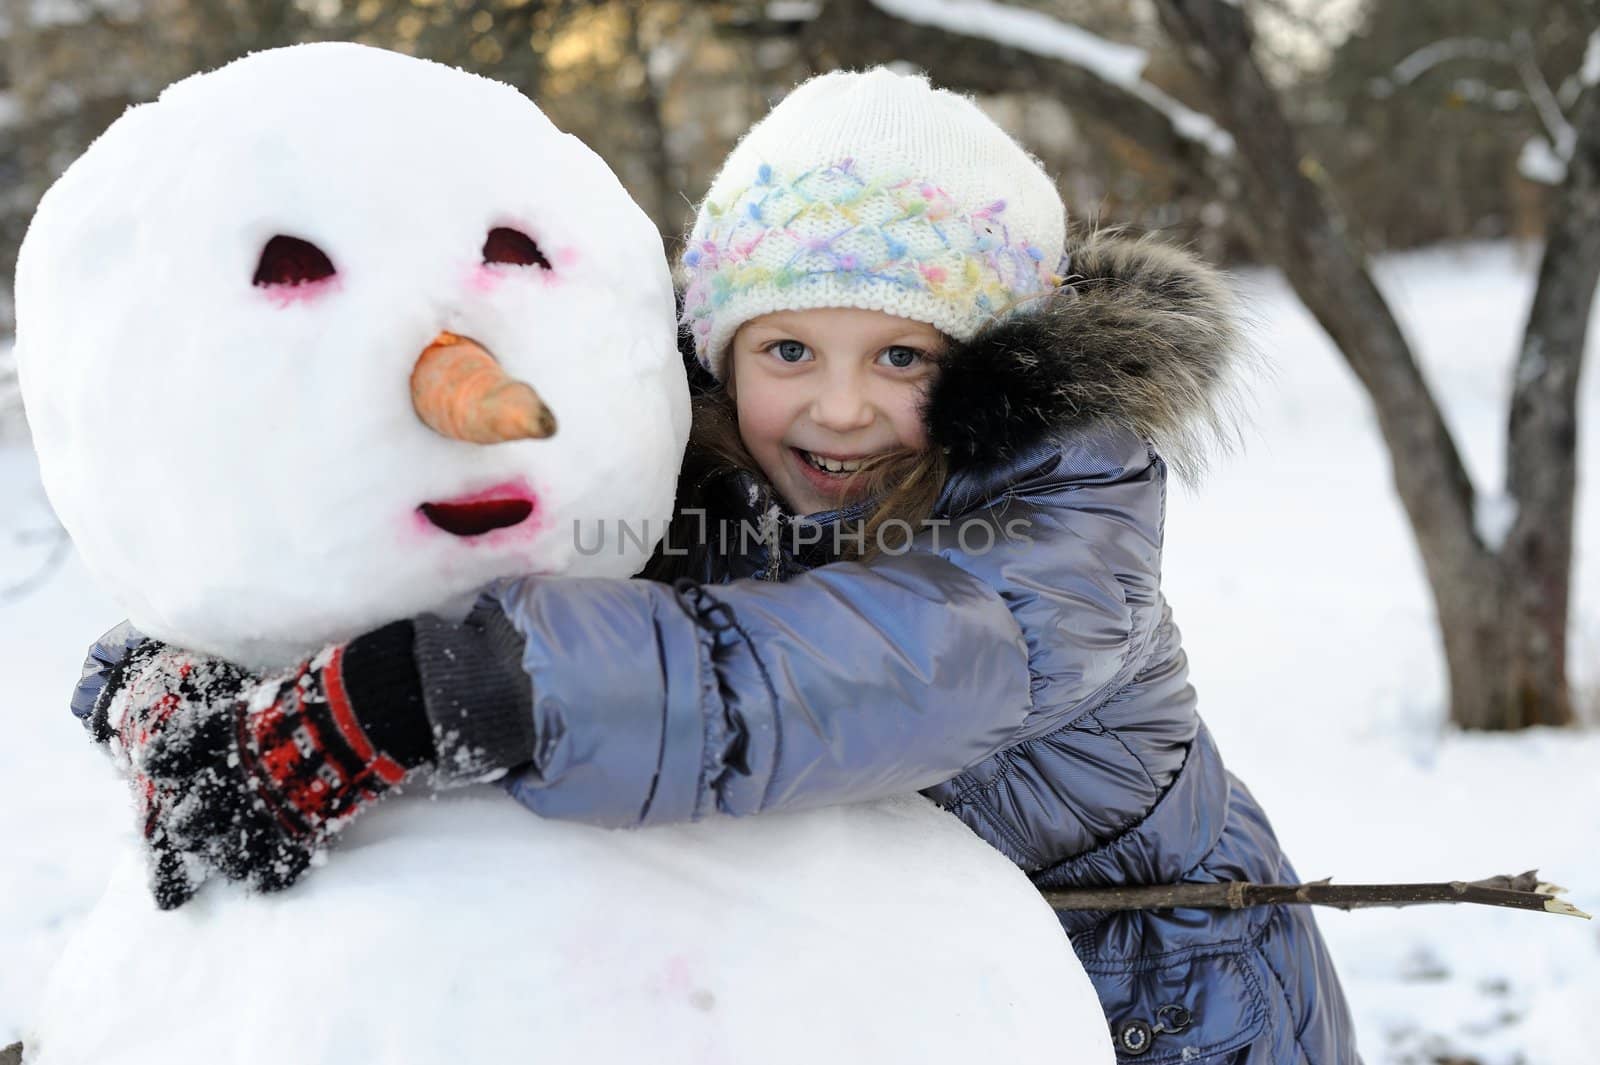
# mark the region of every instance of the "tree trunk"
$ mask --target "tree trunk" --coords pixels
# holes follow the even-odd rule
[[[1492,559],[1489,574],[1473,585],[1436,591],[1451,694],[1451,721],[1463,728],[1489,730],[1515,729],[1540,724],[1560,725],[1571,722],[1571,706],[1561,665],[1551,663],[1550,644],[1538,636],[1538,624],[1529,614],[1512,568],[1500,559]]]
[[[1508,429],[1506,494],[1518,508],[1500,554],[1519,625],[1508,714],[1513,724],[1568,724],[1574,718],[1567,680],[1567,652],[1577,467],[1577,400],[1593,301],[1600,278],[1600,86],[1588,85],[1578,99],[1572,114],[1576,140],[1563,185],[1551,208],[1537,286],[1515,370]]]

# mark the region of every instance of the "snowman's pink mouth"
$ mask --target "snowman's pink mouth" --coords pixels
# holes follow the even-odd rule
[[[535,500],[526,487],[514,482],[495,486],[480,492],[446,501],[423,503],[417,508],[421,515],[435,527],[458,537],[474,537],[518,525],[527,520],[535,511]]]

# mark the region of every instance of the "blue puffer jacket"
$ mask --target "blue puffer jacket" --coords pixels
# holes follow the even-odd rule
[[[908,551],[863,563],[832,561],[835,534],[853,514],[782,519],[764,486],[745,472],[687,467],[685,498],[706,508],[712,546],[674,561],[682,581],[536,580],[512,582],[497,593],[517,638],[498,641],[517,690],[492,693],[449,625],[419,623],[416,654],[436,735],[451,734],[465,755],[523,736],[532,758],[506,782],[514,797],[542,815],[629,826],[860,800],[921,789],[1047,888],[1231,880],[1286,882],[1296,879],[1259,805],[1227,771],[1198,714],[1179,634],[1159,585],[1168,468],[1196,464],[1209,434],[1226,429],[1224,404],[1235,344],[1227,292],[1210,271],[1186,256],[1154,244],[1101,239],[1074,250],[1068,282],[1041,306],[948,353],[925,413],[931,438],[948,451],[953,472],[930,522]],[[1357,1065],[1351,1018],[1326,948],[1306,908],[1059,915],[1100,994],[1121,1061],[1156,1064]]]

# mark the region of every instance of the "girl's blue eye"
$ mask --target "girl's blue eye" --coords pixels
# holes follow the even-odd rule
[[[925,357],[923,353],[914,348],[902,346],[894,346],[884,350],[880,355],[880,359],[890,366],[899,369],[907,369],[912,367]]]
[[[768,348],[782,361],[786,363],[797,363],[803,360],[809,351],[804,344],[795,340],[779,340]]]

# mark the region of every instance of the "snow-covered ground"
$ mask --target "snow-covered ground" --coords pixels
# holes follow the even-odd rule
[[[1426,590],[1366,400],[1319,331],[1273,275],[1242,278],[1278,377],[1260,387],[1256,422],[1244,454],[1221,464],[1197,493],[1174,492],[1168,531],[1166,585],[1186,637],[1202,707],[1231,765],[1260,796],[1305,878],[1374,881],[1470,878],[1538,866],[1588,912],[1600,911],[1600,732],[1465,737],[1442,728],[1443,673]],[[72,555],[40,585],[31,580],[52,552],[51,521],[28,451],[0,444],[0,833],[0,1046],[18,1036],[46,967],[101,890],[128,824],[120,789],[65,709],[85,644],[119,616]],[[1319,914],[1353,1000],[1368,1065],[1418,1065],[1454,1055],[1490,1065],[1570,1065],[1595,1058],[1587,1026],[1600,1016],[1600,926],[1569,919],[1484,908],[1435,908]],[[1498,245],[1434,250],[1387,260],[1383,281],[1424,357],[1479,484],[1498,484],[1510,362],[1531,289],[1532,258],[1517,249]],[[1595,502],[1600,439],[1592,424],[1584,435],[1574,665],[1590,711],[1600,700],[1600,513]],[[1600,419],[1600,386],[1592,370],[1584,386],[1584,417]]]

